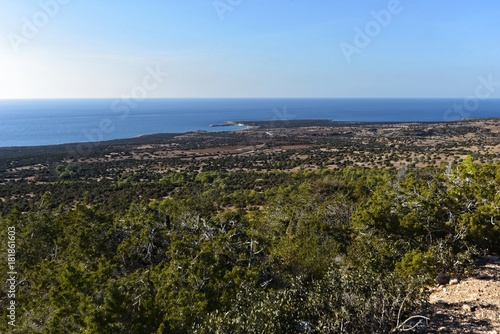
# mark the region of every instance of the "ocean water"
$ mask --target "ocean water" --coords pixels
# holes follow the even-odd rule
[[[0,147],[45,145],[129,138],[152,133],[183,132],[200,130],[211,131],[225,131],[238,129],[238,126],[222,127],[210,127],[211,124],[219,124],[225,121],[238,120],[322,119],[345,121],[393,122],[400,121],[447,121],[465,118],[500,117],[500,99],[477,100],[451,99],[148,99],[141,101],[110,99],[63,99],[61,100],[0,100]]]

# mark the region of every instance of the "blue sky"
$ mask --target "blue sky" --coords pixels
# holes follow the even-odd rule
[[[500,2],[492,0],[475,1],[393,0],[155,0],[144,1],[120,0],[45,0],[37,1],[0,0],[0,98],[64,98],[117,97],[140,93],[148,97],[462,97],[473,95],[481,77],[500,82]],[[150,76],[152,71],[162,72],[162,80],[155,82]],[[500,83],[493,92],[490,97],[500,97]],[[376,20],[372,12],[379,13],[383,19]]]

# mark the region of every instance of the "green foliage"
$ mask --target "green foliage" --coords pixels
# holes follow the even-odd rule
[[[241,291],[233,302],[231,309],[227,312],[214,311],[207,316],[203,323],[195,326],[195,333],[301,333],[305,332],[316,333],[386,333],[395,328],[398,320],[419,311],[425,304],[418,289],[421,282],[414,280],[403,280],[393,274],[381,275],[368,270],[342,272],[333,264],[321,279],[312,281],[299,277],[294,279],[289,286],[278,290],[247,286],[242,286]]]
[[[70,164],[65,165],[61,164],[56,167],[56,171],[61,179],[69,179],[76,178],[81,175],[81,169],[78,165]]]
[[[396,272],[402,277],[421,277],[429,279],[439,271],[436,259],[435,258],[435,254],[430,250],[425,253],[418,249],[413,249],[413,250],[405,254],[401,260],[396,264]]]
[[[499,252],[500,224],[500,164],[480,165],[468,158],[458,165],[423,169],[379,170],[348,167],[334,171],[325,170],[296,172],[224,171],[189,171],[157,173],[127,172],[103,180],[83,163],[54,166],[54,186],[33,188],[33,200],[0,217],[0,236],[5,241],[7,226],[16,226],[18,254],[16,260],[20,273],[17,298],[18,312],[17,333],[290,333],[301,332],[330,333],[386,333],[396,327],[397,322],[419,311],[425,298],[422,286],[440,272],[461,274],[468,269],[472,255],[483,252]],[[0,331],[7,332],[11,329],[1,323]],[[5,317],[6,300],[0,302]],[[0,278],[5,281],[5,271]]]

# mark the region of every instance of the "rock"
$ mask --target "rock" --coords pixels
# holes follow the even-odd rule
[[[444,274],[440,274],[435,278],[435,282],[440,285],[445,285],[449,283],[450,281],[450,277]]]
[[[463,304],[462,306],[462,310],[467,313],[471,313],[475,311],[477,308],[477,306],[473,305],[472,306],[467,304]]]
[[[449,284],[451,285],[455,285],[459,283],[459,279],[457,278],[452,278],[454,279],[450,279]]]

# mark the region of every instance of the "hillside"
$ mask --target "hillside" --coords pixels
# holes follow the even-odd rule
[[[427,333],[480,334],[496,334],[500,333],[500,257],[496,256],[488,256],[486,257],[481,257],[476,260],[472,276],[466,277],[456,285],[441,286],[438,288],[434,288],[430,296],[431,310],[431,326],[427,329]]]
[[[5,255],[14,243],[16,254],[9,261],[17,274],[0,271],[0,280],[7,281],[0,302],[3,320],[15,316],[16,327],[0,322],[1,333],[215,333],[388,333],[407,332],[424,316],[430,319],[429,327],[417,329],[438,332],[495,331],[497,302],[482,293],[497,288],[497,264],[487,263],[472,277],[474,260],[485,254],[500,254],[500,136],[500,119],[440,123],[332,123],[303,127],[296,123],[283,127],[262,127],[236,132],[165,134],[119,141],[38,147],[0,149],[0,237]],[[461,277],[461,283],[430,292],[428,288],[438,273]],[[7,310],[14,300],[16,310]]]

